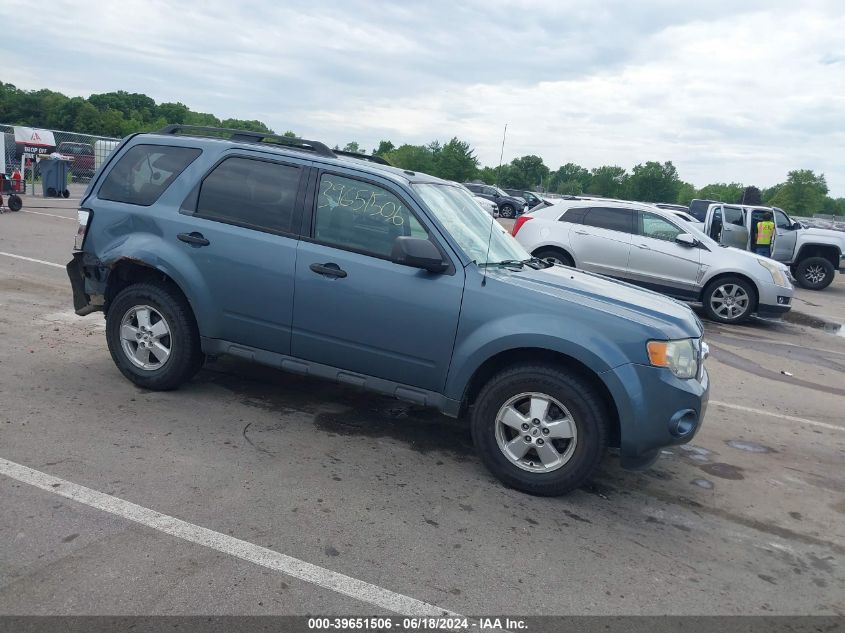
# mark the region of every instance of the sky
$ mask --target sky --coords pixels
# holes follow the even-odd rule
[[[277,131],[293,130],[301,136],[334,145],[355,141],[369,151],[381,140],[417,144],[457,137],[472,144],[482,165],[498,165],[504,125],[508,125],[504,162],[526,154],[540,155],[551,169],[571,161],[590,168],[609,163],[629,168],[646,160],[673,161],[683,179],[699,187],[712,182],[737,182],[766,187],[785,180],[788,170],[805,168],[825,173],[833,197],[845,196],[845,3],[840,0],[579,1],[571,0],[440,0],[392,2],[377,0],[262,0],[179,2],[160,0],[80,3],[76,0],[44,0],[35,12],[7,2],[0,5],[0,24],[15,26],[0,45],[0,79],[25,89],[45,88],[80,96],[117,90],[145,93],[159,102],[175,101],[222,118],[260,119]]]

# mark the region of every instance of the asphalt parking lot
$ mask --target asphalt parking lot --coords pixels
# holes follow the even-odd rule
[[[465,614],[845,614],[845,337],[836,329],[845,317],[845,277],[823,292],[797,291],[792,320],[730,327],[706,323],[712,391],[706,423],[691,445],[666,451],[656,466],[642,473],[623,472],[610,454],[593,484],[563,499],[534,498],[502,487],[474,456],[468,429],[460,423],[412,405],[231,360],[210,362],[186,388],[170,393],[145,392],[126,381],[115,368],[105,345],[103,315],[74,316],[66,272],[76,226],[75,202],[25,198],[24,211],[0,217],[0,614],[382,614],[392,610],[437,608]]]

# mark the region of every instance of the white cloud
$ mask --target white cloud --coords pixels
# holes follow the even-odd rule
[[[737,181],[767,186],[784,179],[788,169],[809,168],[825,172],[834,195],[845,195],[845,17],[837,2],[730,2],[722,0],[686,7],[667,0],[597,3],[569,1],[469,2],[271,2],[171,4],[161,1],[102,4],[88,9],[76,2],[55,2],[44,11],[62,20],[41,20],[35,12],[0,10],[0,23],[14,19],[18,33],[40,32],[39,45],[6,52],[4,79],[25,88],[46,87],[77,95],[121,89],[146,93],[160,101],[182,101],[193,109],[213,112],[221,117],[260,118],[279,130],[290,129],[331,144],[355,140],[369,148],[385,137],[399,143],[459,137],[472,143],[485,164],[497,164],[503,124],[509,122],[506,160],[528,153],[540,154],[552,168],[570,160],[589,167],[613,163],[628,167],[646,160],[673,160],[683,178],[700,185],[716,181]]]

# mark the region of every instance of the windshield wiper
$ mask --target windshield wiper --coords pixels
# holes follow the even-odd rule
[[[478,264],[479,267],[483,267],[498,266],[498,267],[513,266],[517,267],[521,269],[524,265],[532,261],[531,259],[523,260],[517,260],[511,259],[509,260],[504,260],[496,262],[489,262]]]

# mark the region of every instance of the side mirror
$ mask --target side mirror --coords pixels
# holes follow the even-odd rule
[[[392,249],[391,260],[395,263],[425,270],[435,273],[443,273],[448,267],[448,263],[443,261],[442,255],[435,245],[429,239],[406,236],[399,236],[394,241]]]
[[[790,226],[791,230],[798,230],[802,228],[801,224],[799,222],[795,222]]]
[[[691,234],[682,233],[676,236],[675,241],[680,244],[685,246],[692,247],[697,246],[698,242]]]

